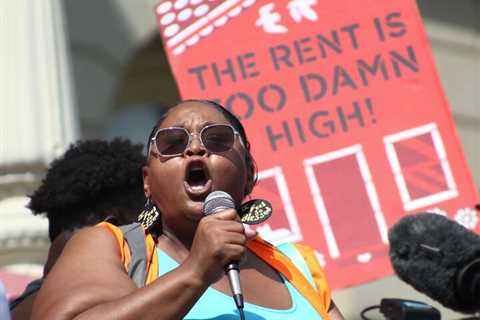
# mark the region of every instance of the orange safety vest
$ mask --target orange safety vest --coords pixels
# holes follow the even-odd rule
[[[307,246],[298,244],[294,245],[304,259],[311,273],[316,288],[314,288],[303,274],[290,259],[270,244],[258,236],[247,243],[247,248],[273,268],[284,276],[309,302],[322,317],[325,320],[329,320],[328,312],[331,301],[331,292],[324,273],[314,254],[313,249]],[[146,285],[154,281],[158,276],[158,258],[155,251],[156,245],[155,241],[150,234],[146,234],[145,240],[147,255],[147,273],[145,281]],[[116,226],[107,222],[102,222],[96,225],[105,228],[111,232],[115,236],[120,250],[121,258],[126,270],[128,270],[131,257],[130,249],[122,231]]]

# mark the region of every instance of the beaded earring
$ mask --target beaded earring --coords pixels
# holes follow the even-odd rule
[[[143,210],[139,215],[137,221],[138,219],[138,221],[146,231],[151,231],[150,230],[160,219],[160,213],[157,207],[150,198],[149,199],[148,197]]]

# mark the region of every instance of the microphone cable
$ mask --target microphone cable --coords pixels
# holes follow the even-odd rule
[[[243,308],[241,308],[237,306],[237,310],[238,310],[240,316],[240,320],[245,320],[245,317]]]
[[[411,319],[434,320],[441,320],[441,315],[439,310],[425,303],[417,301],[394,298],[382,298],[380,305],[376,305],[368,307],[362,310],[361,314],[361,318],[365,320],[374,320],[365,316],[365,314],[369,311],[376,309],[383,315],[385,319],[406,320]]]
[[[364,320],[372,320],[372,319],[365,316],[365,312],[366,313],[372,310],[379,309],[380,309],[380,305],[375,305],[373,306],[367,307],[362,310],[360,314],[361,318]]]
[[[368,318],[365,314],[371,310],[380,309],[380,307],[379,305],[375,305],[366,308],[361,311],[360,315],[362,319],[363,320],[373,320],[372,318]],[[455,320],[480,320],[480,316],[478,314],[477,316],[473,316],[465,318],[460,318]],[[389,319],[387,318],[386,318],[387,320]]]

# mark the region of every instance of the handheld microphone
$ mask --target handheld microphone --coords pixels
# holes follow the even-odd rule
[[[480,311],[480,237],[454,221],[438,214],[426,213],[403,217],[398,223],[389,230],[390,252],[390,259],[394,269],[399,278],[448,308],[465,313],[472,313]]]
[[[204,214],[205,216],[217,213],[224,210],[229,209],[236,208],[232,197],[228,193],[221,191],[213,191],[206,197],[203,208]],[[238,309],[240,310],[244,308],[243,296],[240,284],[239,269],[239,265],[237,261],[231,261],[225,268],[229,281],[230,286],[235,303]]]

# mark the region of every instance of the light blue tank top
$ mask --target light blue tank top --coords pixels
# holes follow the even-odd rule
[[[289,309],[282,309],[280,310],[267,308],[248,303],[244,303],[244,311],[246,320],[287,320],[298,319],[321,320],[322,318],[302,295],[287,281],[282,277],[291,297],[292,305]],[[240,320],[233,298],[213,288],[209,287],[200,298],[184,318],[184,320]],[[160,276],[178,267],[178,263],[161,250],[157,248],[157,252],[159,264],[159,276]]]

